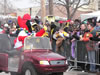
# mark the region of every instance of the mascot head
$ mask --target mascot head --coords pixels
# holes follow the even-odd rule
[[[38,32],[41,28],[37,23],[33,23],[32,26],[32,30],[36,32]]]
[[[20,27],[20,28],[24,28],[30,32],[32,32],[31,26],[31,22],[30,19],[31,21],[31,16],[29,14],[25,14],[22,19],[19,15],[18,19],[18,23]]]
[[[31,20],[31,16],[29,14],[25,14],[23,17],[23,20]]]

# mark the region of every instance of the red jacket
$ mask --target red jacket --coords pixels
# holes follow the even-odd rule
[[[86,32],[83,37],[83,41],[89,41],[91,36],[92,38],[93,36],[90,32]]]
[[[87,51],[90,51],[95,49],[95,42],[90,40],[90,37],[94,37],[93,36],[90,32],[86,32],[83,37],[83,41],[87,42],[86,43],[85,46],[86,44]]]

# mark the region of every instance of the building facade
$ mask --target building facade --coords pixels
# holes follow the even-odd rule
[[[89,5],[81,6],[83,7],[78,10],[85,11],[96,11],[100,10],[100,0],[90,0],[90,1]]]

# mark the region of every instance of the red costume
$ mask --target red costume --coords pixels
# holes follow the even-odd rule
[[[29,24],[29,20],[31,20],[31,16],[29,14],[25,14],[22,19],[19,15],[18,20],[18,26],[19,24],[20,28],[23,28],[22,31],[19,32],[18,36],[14,41],[15,45],[14,48],[18,48],[18,49],[22,47],[23,47],[24,40],[28,35],[29,37],[29,32],[31,34],[32,33],[31,24],[30,22]],[[44,28],[43,30],[42,28],[41,30],[34,35],[34,36],[41,37],[45,32]],[[27,29],[28,33],[25,32]]]

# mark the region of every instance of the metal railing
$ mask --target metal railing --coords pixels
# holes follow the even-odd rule
[[[99,60],[100,54],[99,47],[97,45],[98,42],[95,42],[94,45],[95,49],[94,47],[95,51],[94,49],[95,53],[95,62],[90,62],[88,58],[89,58],[88,55],[88,51],[90,50],[87,50],[86,45],[88,42],[78,41],[76,41],[75,47],[74,51],[75,55],[74,59],[66,59],[69,61],[67,62],[72,62],[75,64],[73,65],[69,65],[69,67],[67,71],[70,71],[76,69],[81,69],[81,66],[78,66],[78,63],[89,64],[93,64],[97,66],[100,66],[100,61],[99,63],[100,58]],[[71,57],[69,58],[72,58],[72,55],[70,54],[70,56],[68,57],[66,54],[67,57],[67,58]],[[69,52],[67,54],[71,53],[71,52],[71,50],[69,50]],[[88,43],[88,45],[89,45],[89,44]],[[70,46],[71,46],[71,45],[70,44]],[[84,65],[84,67],[85,67],[85,66]]]

